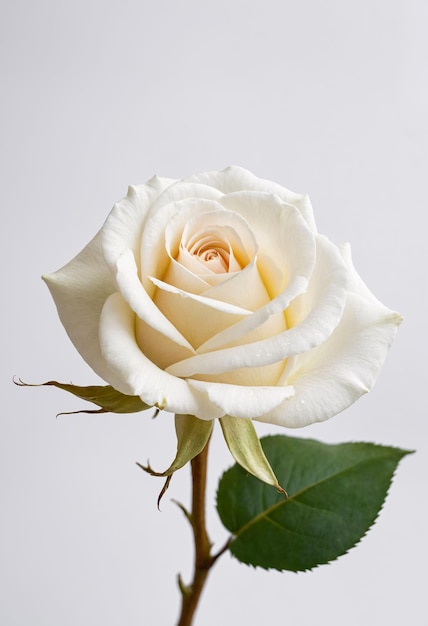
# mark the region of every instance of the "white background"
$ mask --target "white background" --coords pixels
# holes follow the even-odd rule
[[[213,571],[195,622],[201,626],[272,623],[305,626],[317,623],[332,626],[427,625],[424,564],[426,560],[427,420],[427,210],[428,92],[426,76],[428,14],[426,2],[393,0],[201,1],[3,0],[0,18],[1,74],[1,205],[2,329],[1,412],[0,623],[6,626],[173,625],[178,611],[177,572],[189,581],[192,560],[190,531],[171,497],[189,503],[189,474],[186,468],[174,477],[160,513],[155,506],[161,482],[142,473],[133,462],[150,460],[155,468],[164,469],[175,449],[172,416],[163,414],[154,422],[148,414],[54,417],[58,411],[82,409],[83,403],[53,388],[15,388],[13,374],[33,383],[53,379],[85,385],[99,381],[69,343],[40,274],[56,270],[78,252],[98,230],[114,202],[125,195],[128,184],[144,182],[155,173],[175,178],[236,163],[312,198],[319,230],[338,243],[351,240],[355,265],[376,296],[406,317],[374,391],[333,420],[292,434],[332,441],[366,440],[418,450],[402,462],[377,523],[356,549],[332,564],[305,574],[267,572],[249,568],[224,555]],[[232,462],[218,433],[210,450],[209,529],[218,546],[225,538],[214,508],[217,478]],[[259,427],[260,434],[281,429]]]

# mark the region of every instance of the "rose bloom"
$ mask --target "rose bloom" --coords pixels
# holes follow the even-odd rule
[[[207,421],[224,416],[251,418],[288,427],[299,427],[326,419],[342,411],[373,386],[401,319],[373,296],[354,269],[348,245],[339,247],[317,231],[309,198],[262,179],[239,167],[229,167],[223,171],[202,173],[180,180],[155,177],[145,184],[130,187],[126,197],[115,205],[102,228],[82,252],[56,273],[44,277],[56,303],[60,318],[77,350],[98,375],[123,394],[138,396],[147,404],[180,414],[189,414]]]

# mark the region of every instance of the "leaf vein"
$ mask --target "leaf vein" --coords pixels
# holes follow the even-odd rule
[[[252,526],[262,519],[268,517],[273,512],[281,507],[289,505],[293,502],[303,505],[310,506],[302,502],[298,498],[304,494],[328,481],[338,477],[346,472],[355,470],[358,466],[363,466],[372,461],[372,459],[362,459],[354,464],[329,475],[322,479],[302,488],[294,494],[289,496],[287,500],[282,500],[282,499],[256,515],[238,529],[234,534],[237,537],[244,533]],[[323,510],[316,507],[310,507],[316,510]]]

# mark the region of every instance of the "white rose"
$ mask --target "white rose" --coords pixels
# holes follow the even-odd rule
[[[155,177],[146,184],[129,188],[127,197],[116,204],[98,234],[70,263],[45,279],[56,303],[62,322],[79,353],[102,378],[123,394],[139,396],[146,404],[208,420],[226,415],[248,418],[297,428],[332,417],[372,388],[402,317],[383,306],[369,291],[353,268],[349,246],[338,247],[316,231],[310,200],[236,166],[223,171],[203,173],[178,181]]]

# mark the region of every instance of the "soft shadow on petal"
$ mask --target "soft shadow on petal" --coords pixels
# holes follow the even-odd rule
[[[239,264],[241,269],[247,265],[254,257],[257,253],[258,248],[256,238],[249,228],[246,220],[237,213],[220,208],[220,210],[215,210],[207,212],[199,212],[191,218],[187,220],[182,231],[183,233],[181,243],[186,247],[192,246],[199,237],[202,237],[204,232],[209,231],[213,229],[217,231],[220,237],[230,245]],[[172,223],[170,227],[175,227]]]
[[[167,371],[176,376],[190,377],[199,374],[211,374],[220,373],[243,367],[255,367],[276,362],[307,351],[320,344],[330,336],[340,321],[345,304],[348,273],[337,247],[324,237],[317,235],[317,263],[306,293],[298,298],[304,299],[299,312],[305,314],[295,326],[273,337],[251,343],[217,350],[203,354],[199,354],[169,367]],[[287,311],[287,320],[289,310],[294,303],[294,300]]]
[[[255,258],[242,271],[232,274],[220,283],[211,287],[204,292],[204,296],[213,300],[230,303],[238,307],[242,307],[249,311],[256,311],[265,305],[270,301],[270,297],[260,276]]]
[[[168,268],[163,277],[163,282],[167,283],[171,285],[180,286],[180,288],[190,293],[197,294],[201,294],[209,288],[210,284],[205,280],[205,276],[198,276],[193,273],[174,259],[171,259]]]
[[[132,252],[128,250],[117,260],[117,267],[116,280],[120,292],[130,307],[140,319],[175,343],[187,349],[190,355],[195,352],[189,343],[171,322],[170,320],[166,318],[146,292],[139,279],[134,257]]]
[[[135,315],[123,298],[118,292],[108,298],[102,310],[99,329],[100,344],[103,356],[108,364],[110,373],[108,381],[117,389],[123,393],[140,396],[143,401],[150,405],[154,405],[174,413],[188,413],[202,419],[212,419],[222,416],[224,412],[209,400],[207,394],[192,387],[185,381],[170,375],[160,369],[147,358],[136,343],[135,332]]]
[[[242,320],[213,336],[198,348],[197,352],[200,354],[219,349],[232,343],[236,345],[237,342],[248,343],[249,339],[248,335],[257,329],[262,327],[269,319],[278,314],[284,312],[293,300],[295,298],[304,292],[307,286],[307,279],[302,277],[298,277],[293,279],[284,292]],[[282,327],[277,329],[277,333],[285,331],[287,327],[285,316],[283,315]],[[270,334],[265,334],[265,338],[271,336]],[[258,337],[258,339],[263,339],[263,337]]]
[[[190,199],[174,205],[176,212],[166,225],[165,234],[165,249],[168,254],[170,262],[162,276],[162,271],[166,261],[165,253],[163,253],[164,260],[160,270],[152,261],[143,262],[143,271],[149,270],[151,263],[153,271],[145,274],[159,278],[183,290],[200,294],[209,286],[216,285],[239,273],[237,272],[214,274],[198,260],[197,256],[189,254],[185,247],[189,240],[205,229],[215,228],[232,248],[232,258],[238,258],[243,268],[255,258],[257,251],[257,243],[245,220],[239,215],[222,207],[216,202]],[[152,220],[157,223],[148,224],[146,228],[153,228],[153,232],[147,230],[143,238],[143,245],[150,232],[150,238],[163,236],[158,230],[157,217]],[[163,209],[170,210],[170,206]],[[153,234],[156,229],[157,235]]]
[[[292,397],[294,393],[293,386],[288,386],[274,387],[270,386],[266,387],[251,387],[208,382],[193,380],[188,380],[189,384],[193,387],[208,394],[209,399],[227,414],[233,417],[250,418],[255,418],[271,410],[280,404],[286,399]]]
[[[251,312],[246,308],[218,299],[211,298],[204,295],[198,295],[190,293],[153,277],[148,277],[158,288],[166,292],[177,295],[184,299],[189,299],[221,312],[227,313],[231,315],[250,315]]]
[[[205,185],[198,182],[187,182],[184,180],[177,180],[162,192],[153,204],[150,210],[149,218],[159,213],[165,206],[191,198],[207,200],[217,200],[223,195],[222,192],[210,186]]]
[[[251,190],[265,192],[278,195],[285,202],[294,205],[299,211],[312,231],[316,233],[316,227],[311,204],[308,196],[304,194],[298,194],[287,189],[276,183],[257,177],[249,171],[241,167],[235,166],[230,166],[221,171],[214,171],[206,172],[194,175],[183,180],[183,183],[200,183],[204,185],[211,186],[225,194],[243,190]]]
[[[94,238],[81,252],[62,268],[54,273],[43,277],[51,293],[57,307],[60,319],[74,345],[86,362],[93,368],[95,372],[105,380],[109,380],[109,366],[103,359],[100,349],[98,337],[98,327],[102,308],[107,297],[116,290],[114,279],[104,260],[101,245],[101,231]]]
[[[163,190],[173,183],[173,180],[155,176],[146,184],[129,187],[127,196],[115,205],[107,218],[102,230],[103,235],[102,244],[105,261],[113,271],[116,261],[125,250],[132,249],[139,265],[140,241],[143,225],[152,204]]]
[[[191,195],[183,200],[174,200],[164,203],[165,198],[171,198],[172,192],[170,188],[160,195],[157,201],[153,205],[152,209],[144,225],[144,229],[141,238],[141,250],[140,261],[142,282],[150,294],[150,285],[145,283],[146,276],[153,276],[162,279],[168,267],[170,259],[167,248],[166,232],[168,228],[168,245],[171,249],[172,257],[177,254],[183,228],[187,220],[201,212],[217,210],[223,210],[222,206],[217,203],[214,198],[210,198],[210,192],[208,191],[207,197],[195,197]],[[200,186],[189,186],[189,193],[202,193]],[[168,225],[173,222],[176,226],[173,232]],[[211,195],[219,195],[214,191]],[[206,187],[201,189],[206,191]]]
[[[135,322],[135,332],[137,344],[148,359],[162,369],[166,369],[170,365],[175,362],[189,357],[195,351],[190,352],[187,348],[183,347],[142,320],[136,317]]]
[[[220,374],[203,374],[197,375],[194,379],[208,382],[225,383],[241,386],[277,386],[286,365],[286,359],[269,365],[254,367],[248,367],[240,368]]]
[[[285,203],[277,196],[259,192],[244,191],[223,196],[220,202],[226,208],[243,216],[251,229],[256,234],[259,254],[272,259],[274,265],[280,269],[283,283],[279,285],[270,284],[272,279],[269,272],[262,276],[272,298],[279,294],[294,277],[303,276],[309,279],[315,264],[316,246],[314,233],[310,230],[301,215],[295,207]]]
[[[283,375],[282,384],[292,384],[296,390],[294,397],[268,414],[258,418],[261,421],[292,428],[302,427],[312,423],[325,420],[347,408],[361,396],[371,390],[378,376],[402,318],[379,303],[373,304],[361,296],[350,293],[341,322],[333,334],[321,345],[309,352],[298,356],[289,361]]]
[[[198,345],[214,334],[233,324],[245,316],[251,314],[248,310],[223,302],[184,292],[170,285],[152,279],[158,288],[154,297],[154,302],[159,309],[172,323],[186,340],[196,349]]]

